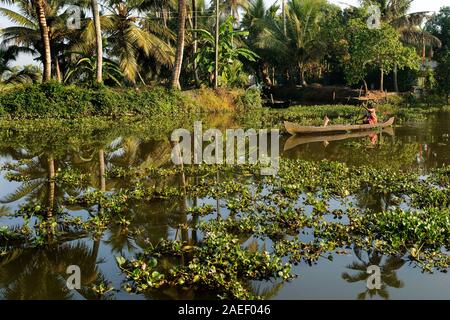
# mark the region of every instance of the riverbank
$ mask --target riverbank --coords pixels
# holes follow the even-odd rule
[[[280,110],[264,107],[260,92],[255,89],[227,89],[221,88],[216,90],[205,88],[186,91],[169,90],[163,87],[126,89],[114,89],[103,86],[91,87],[81,87],[51,82],[44,84],[36,84],[21,86],[0,93],[0,118],[23,120],[24,119],[77,119],[89,117],[107,117],[111,118],[130,117],[162,118],[171,121],[175,118],[186,117],[199,117],[203,114],[229,113],[234,114],[238,117],[248,117],[251,123],[257,121],[274,126],[282,120],[294,121],[302,124],[321,125],[323,117],[327,116],[335,123],[354,123],[362,114],[363,109],[359,106],[342,104],[295,106]],[[449,106],[441,106],[425,103],[407,104],[402,100],[393,100],[388,103],[378,104],[377,109],[382,117],[397,116],[402,119],[416,120],[424,117],[428,114],[441,110],[450,110]]]
[[[13,119],[58,118],[64,118],[68,119],[97,116],[119,117],[128,116],[177,116],[189,113],[214,112],[242,112],[254,110],[262,107],[261,99],[258,91],[238,89],[228,90],[223,89],[215,90],[204,88],[196,90],[185,91],[171,90],[161,87],[134,89],[114,89],[103,86],[93,87],[80,87],[73,85],[66,86],[55,82],[20,86],[0,94],[0,115]]]

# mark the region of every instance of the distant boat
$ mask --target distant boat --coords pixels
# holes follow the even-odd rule
[[[344,140],[348,139],[365,137],[373,134],[373,131],[365,131],[349,133],[344,133],[328,135],[294,135],[290,137],[286,141],[284,147],[284,151],[292,149],[300,145],[311,143],[322,142],[327,141],[327,142]],[[383,128],[383,134],[387,134],[393,137],[394,132],[392,127]]]
[[[387,122],[383,123],[373,124],[351,125],[341,125],[319,126],[302,126],[298,124],[286,121],[284,123],[285,128],[291,135],[302,134],[326,133],[335,132],[345,132],[352,131],[367,130],[392,126],[396,118],[392,117]]]
[[[265,106],[270,107],[276,109],[282,109],[289,108],[290,104],[290,102],[288,101],[273,100],[267,99],[269,100],[265,100],[264,103]]]

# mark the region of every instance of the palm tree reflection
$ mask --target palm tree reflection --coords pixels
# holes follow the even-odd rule
[[[402,280],[398,280],[396,272],[404,265],[405,261],[399,256],[391,256],[385,257],[374,249],[367,250],[367,259],[363,259],[363,252],[355,246],[354,251],[357,260],[347,266],[347,268],[358,272],[356,274],[352,275],[346,272],[342,273],[342,278],[349,283],[364,282],[365,285],[371,274],[367,273],[369,266],[379,266],[381,270],[381,279],[382,285],[380,289],[371,289],[367,288],[362,292],[357,295],[357,299],[365,300],[367,297],[372,298],[376,296],[379,296],[384,299],[389,299],[389,293],[387,289],[389,287],[398,289],[403,288],[404,284]]]
[[[104,277],[98,269],[97,260],[98,251],[95,244],[91,250],[84,242],[72,242],[59,245],[49,245],[37,248],[27,247],[29,246],[16,247],[8,251],[8,253],[0,257],[0,295],[4,299],[24,299],[28,300],[35,299],[55,299],[64,300],[76,298],[75,292],[68,289],[66,284],[67,278],[71,275],[66,273],[68,265],[78,265],[81,270],[81,282],[82,288],[76,292],[83,298],[91,298],[90,290],[92,286]]]

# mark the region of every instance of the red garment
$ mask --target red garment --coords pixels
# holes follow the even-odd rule
[[[369,113],[368,117],[366,121],[367,124],[371,124],[371,125],[379,123],[378,122],[378,121],[376,113],[376,109],[374,108],[370,109],[368,109]]]
[[[377,118],[375,117],[369,116],[368,119],[368,124],[377,124],[378,122]]]

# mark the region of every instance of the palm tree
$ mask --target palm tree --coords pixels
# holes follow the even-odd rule
[[[48,41],[49,49],[46,48],[46,41],[42,41],[41,17],[37,16],[33,5],[29,4],[28,0],[15,0],[14,2],[18,7],[18,12],[4,8],[0,8],[0,13],[17,25],[0,30],[3,37],[2,44],[10,46],[20,48],[19,52],[25,52],[37,55],[44,65],[44,71],[43,78],[50,79],[52,74],[52,62],[54,67],[54,73],[58,81],[62,81],[60,62],[60,57],[67,47],[67,40],[76,32],[67,28],[66,23],[69,13],[65,9],[66,1],[52,1],[48,0],[45,2],[46,28],[45,36]],[[51,53],[49,60],[46,55]],[[45,74],[49,71],[49,75]]]
[[[68,65],[64,79],[64,83],[79,82],[98,82],[98,69],[97,64],[98,62],[97,55],[91,56],[82,52],[77,53],[73,52],[67,52],[70,54],[79,56],[79,59]],[[123,76],[119,65],[115,62],[107,58],[102,58],[103,67],[102,68],[102,82],[109,82],[109,85],[114,85],[121,86]]]
[[[91,0],[91,5],[93,16],[94,23],[95,27],[96,40],[97,58],[97,63],[96,80],[99,84],[103,82],[102,67],[103,69],[103,48],[101,28],[100,17],[98,5],[97,0]]]
[[[288,65],[292,68],[297,70],[299,78],[299,82],[303,85],[307,85],[305,74],[309,65],[318,61],[323,53],[322,43],[318,37],[320,30],[320,22],[324,17],[324,11],[329,5],[326,0],[291,0],[288,4],[288,9],[286,13],[287,20],[286,33],[282,24],[277,20],[266,20],[267,24],[263,31],[258,38],[256,45],[262,49],[268,49],[274,51],[284,65]]]
[[[108,47],[108,55],[117,59],[125,78],[134,84],[138,76],[143,82],[141,73],[140,75],[141,66],[138,58],[141,54],[145,57],[151,57],[161,65],[171,66],[173,63],[173,50],[169,44],[159,37],[156,30],[151,30],[145,27],[151,26],[157,28],[158,26],[148,24],[145,18],[139,14],[145,8],[146,0],[141,0],[133,1],[129,0],[123,1],[109,0],[106,7],[110,14],[102,17],[103,28],[107,34]],[[84,34],[87,43],[95,43],[89,32]]]
[[[81,282],[82,287],[78,292],[82,297],[91,298],[91,293],[90,286],[105,278],[97,266],[98,244],[96,240],[92,249],[83,242],[79,241],[75,243],[64,243],[57,245],[45,245],[44,247],[34,248],[26,243],[21,243],[9,252],[5,257],[1,257],[0,262],[0,285],[2,288],[2,298],[7,299],[53,299],[64,300],[73,298],[73,292],[69,291],[66,285],[66,279],[68,275],[66,272],[68,265],[79,265],[82,273]]]
[[[234,19],[236,24],[238,24],[240,19],[239,10],[239,9],[243,9],[246,10],[248,6],[248,0],[224,0],[223,5],[224,10],[226,15],[231,15]]]
[[[6,85],[11,85],[22,84],[33,83],[38,81],[42,78],[42,74],[40,68],[34,65],[26,65],[22,67],[16,66],[3,73],[0,77],[0,82]]]
[[[184,46],[185,42],[185,31],[186,9],[186,0],[178,0],[178,25],[177,44],[175,62],[172,75],[171,86],[172,88],[181,89],[180,83],[179,81],[183,59]]]
[[[39,28],[41,33],[41,40],[43,43],[44,50],[43,61],[44,70],[43,73],[43,82],[48,82],[51,78],[51,51],[49,33],[49,29],[47,25],[46,15],[45,11],[46,7],[46,4],[44,0],[32,0],[38,17],[39,24]]]
[[[257,65],[255,69],[261,74],[262,81],[268,86],[272,86],[273,82],[270,76],[269,65],[276,65],[277,61],[277,53],[268,48],[262,49],[255,45],[256,42],[264,31],[267,25],[274,25],[276,18],[276,11],[278,11],[278,6],[274,4],[266,10],[264,0],[251,0],[247,7],[245,14],[242,21],[242,26],[249,31],[249,34],[246,41],[250,49],[259,55],[261,59],[256,62]],[[285,26],[283,23],[283,32]]]
[[[25,52],[31,52],[27,47],[11,46],[7,47],[3,45],[0,45],[0,82],[4,84],[8,84],[27,83],[38,81],[41,76],[39,70],[36,66],[28,65],[21,67],[11,67],[9,63],[17,57],[18,53]]]
[[[73,191],[68,188],[60,187],[55,180],[57,168],[61,166],[61,161],[56,160],[53,151],[44,151],[41,155],[35,156],[26,152],[25,150],[19,150],[16,154],[18,159],[26,159],[30,161],[24,166],[18,166],[10,170],[10,174],[12,178],[28,177],[14,192],[3,197],[0,202],[5,204],[14,202],[23,199],[30,203],[41,203],[46,210],[47,217],[51,217],[59,206],[60,200],[64,198],[64,194]]]

